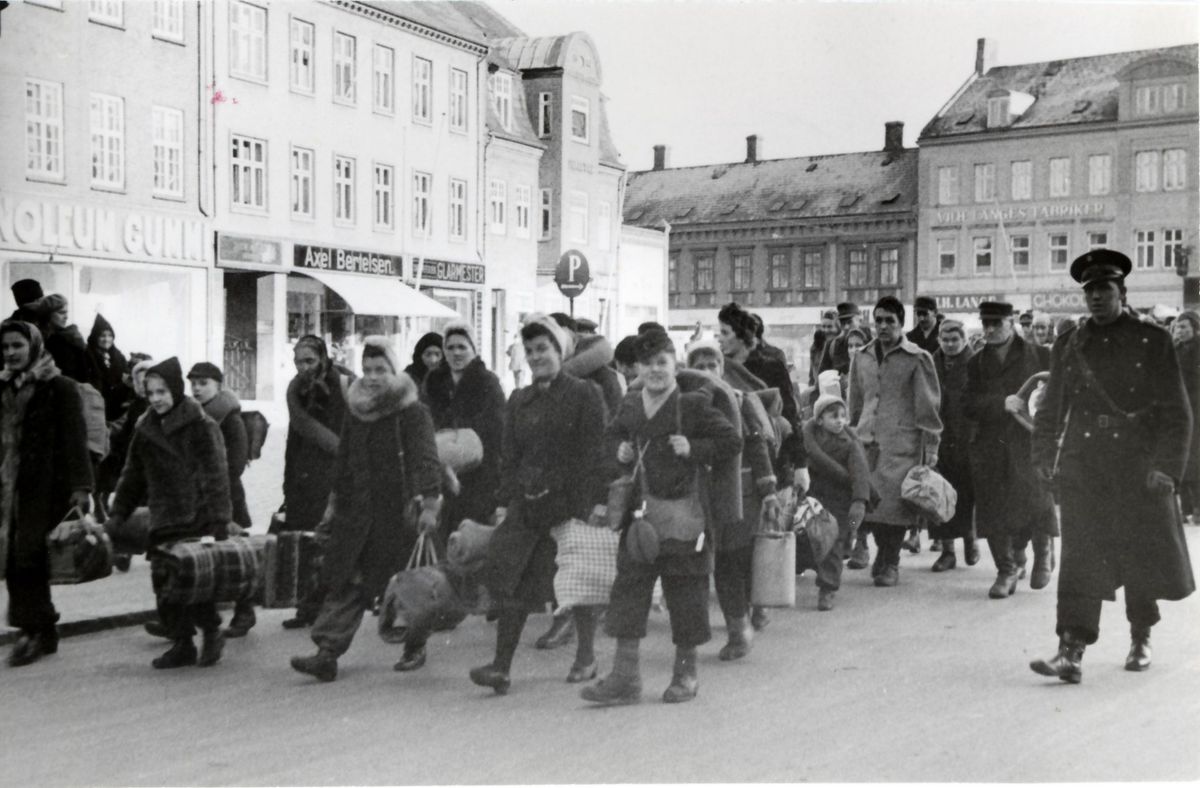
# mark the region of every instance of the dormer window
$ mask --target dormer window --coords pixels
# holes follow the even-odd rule
[[[990,129],[1007,127],[1018,118],[1034,103],[1035,99],[1032,95],[1018,91],[1006,90],[995,90],[988,95],[986,127]]]
[[[1151,116],[1178,112],[1186,108],[1186,96],[1184,82],[1166,84],[1146,85],[1136,87],[1134,91],[1134,107],[1136,116]]]
[[[492,87],[493,107],[500,123],[502,128],[506,131],[510,131],[512,124],[512,76],[506,73],[498,72],[492,75]]]
[[[1009,125],[1009,98],[1006,93],[1005,95],[993,97],[988,99],[987,123],[987,128],[996,128]]]

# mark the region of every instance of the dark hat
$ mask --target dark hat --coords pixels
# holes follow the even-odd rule
[[[822,311],[821,315],[821,319],[824,320],[829,319],[836,320],[838,316],[837,311],[832,309],[827,309]]]
[[[549,317],[555,321],[559,326],[573,332],[577,331],[577,324],[574,318],[564,313],[559,312],[549,313]]]
[[[223,375],[220,368],[210,362],[199,362],[190,369],[187,375],[188,380],[199,378],[214,380],[218,382],[223,382]]]
[[[635,353],[638,361],[644,363],[659,353],[666,352],[674,355],[676,350],[673,342],[665,331],[651,330],[637,336],[635,343]]]
[[[11,291],[18,306],[23,306],[39,299],[43,297],[44,293],[39,282],[33,279],[23,279],[14,283],[11,287]]]
[[[178,405],[183,399],[185,392],[181,366],[177,357],[171,357],[150,367],[146,372],[146,376],[153,375],[163,379],[172,397],[174,404]]]
[[[594,333],[598,328],[598,324],[593,320],[585,318],[579,318],[575,320],[577,332],[584,333]]]
[[[1019,321],[1022,326],[1027,326],[1032,325],[1034,317],[1032,310],[1026,310],[1020,314]]]
[[[860,310],[857,304],[853,303],[845,302],[837,305],[836,310],[837,318],[842,319],[852,317],[860,314]]]
[[[980,303],[979,308],[979,313],[981,318],[1007,318],[1013,316],[1013,304],[1002,302],[985,301]]]
[[[1126,255],[1109,249],[1102,248],[1092,250],[1076,258],[1070,266],[1070,276],[1085,287],[1093,283],[1103,281],[1121,281],[1132,271],[1132,263]]]
[[[932,312],[936,312],[937,306],[935,299],[928,296],[918,296],[915,300],[914,305],[914,309],[921,310],[926,310]]]
[[[660,323],[653,321],[647,321],[640,324],[637,329],[637,333],[640,334],[652,329],[665,330],[665,329]]]

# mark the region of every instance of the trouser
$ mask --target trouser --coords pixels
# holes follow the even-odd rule
[[[850,526],[848,517],[839,519],[839,533],[828,555],[818,563],[816,570],[816,585],[821,589],[834,591],[839,590],[845,557],[853,547],[850,540]]]
[[[1061,637],[1069,634],[1074,638],[1088,645],[1095,643],[1098,638],[1102,599],[1076,594],[1060,593],[1057,602],[1057,620],[1056,633]],[[1158,623],[1161,618],[1157,602],[1154,598],[1142,596],[1126,587],[1125,594],[1126,617],[1132,627],[1148,629]]]
[[[878,550],[875,562],[876,567],[890,566],[898,568],[900,561],[900,552],[907,530],[907,526],[876,523],[870,523],[869,528],[870,532],[874,535]]]
[[[749,611],[752,581],[752,571],[753,543],[744,547],[727,550],[718,550],[715,555],[714,583],[719,606],[726,619],[746,617]]]
[[[340,656],[348,650],[357,631],[361,624],[365,611],[371,602],[365,595],[362,585],[356,582],[342,584],[338,589],[332,589],[327,592],[313,627],[311,635],[313,641],[321,650],[333,652],[336,656]]]
[[[10,542],[10,550],[6,572],[6,583],[9,597],[8,612],[8,624],[31,634],[54,628],[59,616],[52,602],[48,562],[40,562],[33,566],[18,567]]]
[[[1023,529],[1015,534],[1003,534],[987,537],[988,545],[998,572],[1004,574],[1013,574],[1026,564],[1026,549],[1032,538],[1036,543],[1043,541],[1048,542],[1053,538],[1047,534],[1041,534],[1033,535],[1031,529]]]
[[[646,636],[647,622],[656,580],[661,576],[664,599],[669,610],[673,642],[676,646],[691,647],[702,645],[712,639],[708,615],[708,575],[661,574],[661,565],[666,559],[661,558],[654,564],[644,564],[630,560],[619,560],[617,577],[612,588],[604,630],[609,637],[640,639]]]
[[[197,628],[204,632],[213,632],[221,627],[221,619],[215,602],[201,602],[189,604],[170,603],[157,601],[156,606],[160,621],[171,638],[176,640],[191,639],[196,633]],[[166,580],[166,574],[160,571],[154,571],[156,564],[152,563],[151,583],[158,601],[161,599],[160,591]]]
[[[248,509],[244,487],[240,477],[230,477],[230,496],[233,522],[245,529],[251,529],[251,520]]]

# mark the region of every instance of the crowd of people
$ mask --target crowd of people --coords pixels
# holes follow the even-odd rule
[[[493,660],[470,671],[471,682],[507,694],[516,650],[530,614],[558,610],[538,647],[577,644],[567,682],[586,683],[581,697],[600,704],[634,703],[643,694],[638,652],[659,592],[669,619],[676,660],[664,702],[687,702],[698,693],[697,650],[710,641],[709,588],[713,584],[726,629],[720,660],[741,660],[770,618],[752,601],[754,535],[790,526],[788,515],[807,495],[837,519],[837,541],[816,567],[817,609],[833,611],[845,569],[869,569],[877,588],[899,585],[901,552],[920,549],[921,529],[940,553],[931,570],[955,570],[959,539],[967,565],[980,561],[977,538],[985,538],[997,571],[987,597],[1006,600],[1028,574],[1030,588],[1045,588],[1059,569],[1059,654],[1030,666],[1041,673],[1077,683],[1083,647],[1097,639],[1100,602],[1124,584],[1132,637],[1129,670],[1149,667],[1149,628],[1158,621],[1157,599],[1179,599],[1193,589],[1179,506],[1192,518],[1200,513],[1195,425],[1200,367],[1200,316],[1185,311],[1167,332],[1137,318],[1124,304],[1128,257],[1102,249],[1075,260],[1070,273],[1084,288],[1091,316],[1054,325],[1045,314],[1016,315],[1006,302],[979,305],[980,333],[938,314],[934,300],[918,296],[909,333],[905,304],[886,295],[868,313],[848,302],[824,313],[811,349],[809,386],[794,385],[785,353],[768,342],[762,319],[733,302],[718,310],[715,340],[698,333],[682,348],[655,322],[613,345],[589,322],[558,313],[528,315],[505,364],[517,387],[506,401],[500,380],[481,360],[471,327],[458,322],[422,337],[404,369],[386,337],[365,338],[359,376],[335,362],[323,338],[305,335],[293,347],[296,375],[289,387],[282,527],[319,535],[320,580],[283,627],[310,628],[316,653],[292,658],[294,670],[330,682],[362,621],[418,546],[429,540],[443,556],[452,533],[464,521],[495,524],[483,566],[469,582],[486,589],[496,636]],[[8,663],[25,665],[58,648],[45,540],[74,510],[95,512],[116,535],[140,507],[149,507],[149,547],[251,528],[241,477],[249,449],[239,404],[215,363],[199,362],[185,376],[177,358],[158,361],[116,350],[112,325],[99,315],[87,342],[70,324],[67,301],[27,279],[13,286],[19,310],[0,326],[0,439],[0,546],[9,592],[9,622],[23,632]],[[215,665],[228,638],[243,636],[256,622],[249,599],[239,601],[225,630],[215,603],[162,604],[149,632],[172,641],[154,668]],[[607,604],[558,605],[555,588],[560,541],[568,529],[619,529]],[[936,523],[904,499],[904,480],[918,465],[937,470],[958,493],[954,516]],[[438,454],[442,431],[474,432],[481,450],[476,463],[458,474]],[[412,627],[395,670],[414,671],[426,664],[430,632]],[[611,668],[601,679],[595,640],[599,628],[616,642]],[[101,399],[103,447],[90,440],[88,388]],[[165,580],[152,560],[154,589]]]

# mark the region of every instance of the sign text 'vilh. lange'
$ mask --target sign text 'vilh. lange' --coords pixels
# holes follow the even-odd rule
[[[396,277],[401,276],[402,266],[401,259],[396,256],[356,250],[295,244],[294,249],[293,263],[295,267],[316,270]]]

